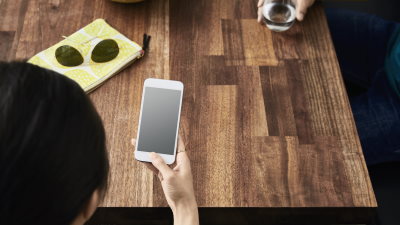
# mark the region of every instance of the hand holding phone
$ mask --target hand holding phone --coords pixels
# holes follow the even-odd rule
[[[183,84],[178,81],[166,80],[149,78],[145,80],[144,84],[140,114],[135,158],[140,161],[151,162],[148,152],[155,152],[159,154],[167,164],[171,164],[175,161],[177,140],[183,92]]]
[[[174,216],[174,225],[198,225],[199,221],[197,205],[194,193],[192,173],[191,170],[190,161],[186,153],[184,144],[181,138],[178,138],[178,144],[177,163],[174,168],[170,168],[158,154],[153,152],[149,153],[149,158],[153,161],[150,163],[146,163],[149,168],[157,175],[161,182],[162,188],[167,201],[173,212]],[[132,145],[136,146],[136,140],[132,138]]]

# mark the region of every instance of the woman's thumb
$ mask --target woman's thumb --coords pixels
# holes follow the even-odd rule
[[[297,1],[296,12],[296,16],[297,20],[301,21],[303,20],[305,15],[307,11],[307,6],[304,0],[299,0]]]

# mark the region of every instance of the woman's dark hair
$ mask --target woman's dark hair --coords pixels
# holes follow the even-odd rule
[[[86,204],[95,190],[106,188],[108,173],[108,163],[105,142],[105,134],[101,119],[90,100],[83,90],[72,80],[55,72],[22,62],[14,62],[8,63],[0,62],[0,224],[70,224]]]

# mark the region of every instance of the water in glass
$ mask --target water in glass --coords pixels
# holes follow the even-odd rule
[[[268,28],[274,31],[275,31],[279,32],[288,30],[294,23],[295,21],[295,10],[294,6],[287,1],[272,1],[274,2],[269,2],[263,5],[263,13],[264,21]]]

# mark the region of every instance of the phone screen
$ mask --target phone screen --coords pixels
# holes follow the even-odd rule
[[[175,142],[179,116],[181,95],[183,91],[150,87],[145,87],[142,110],[138,143],[138,150],[146,152],[157,152],[157,153],[173,155],[174,154]]]

